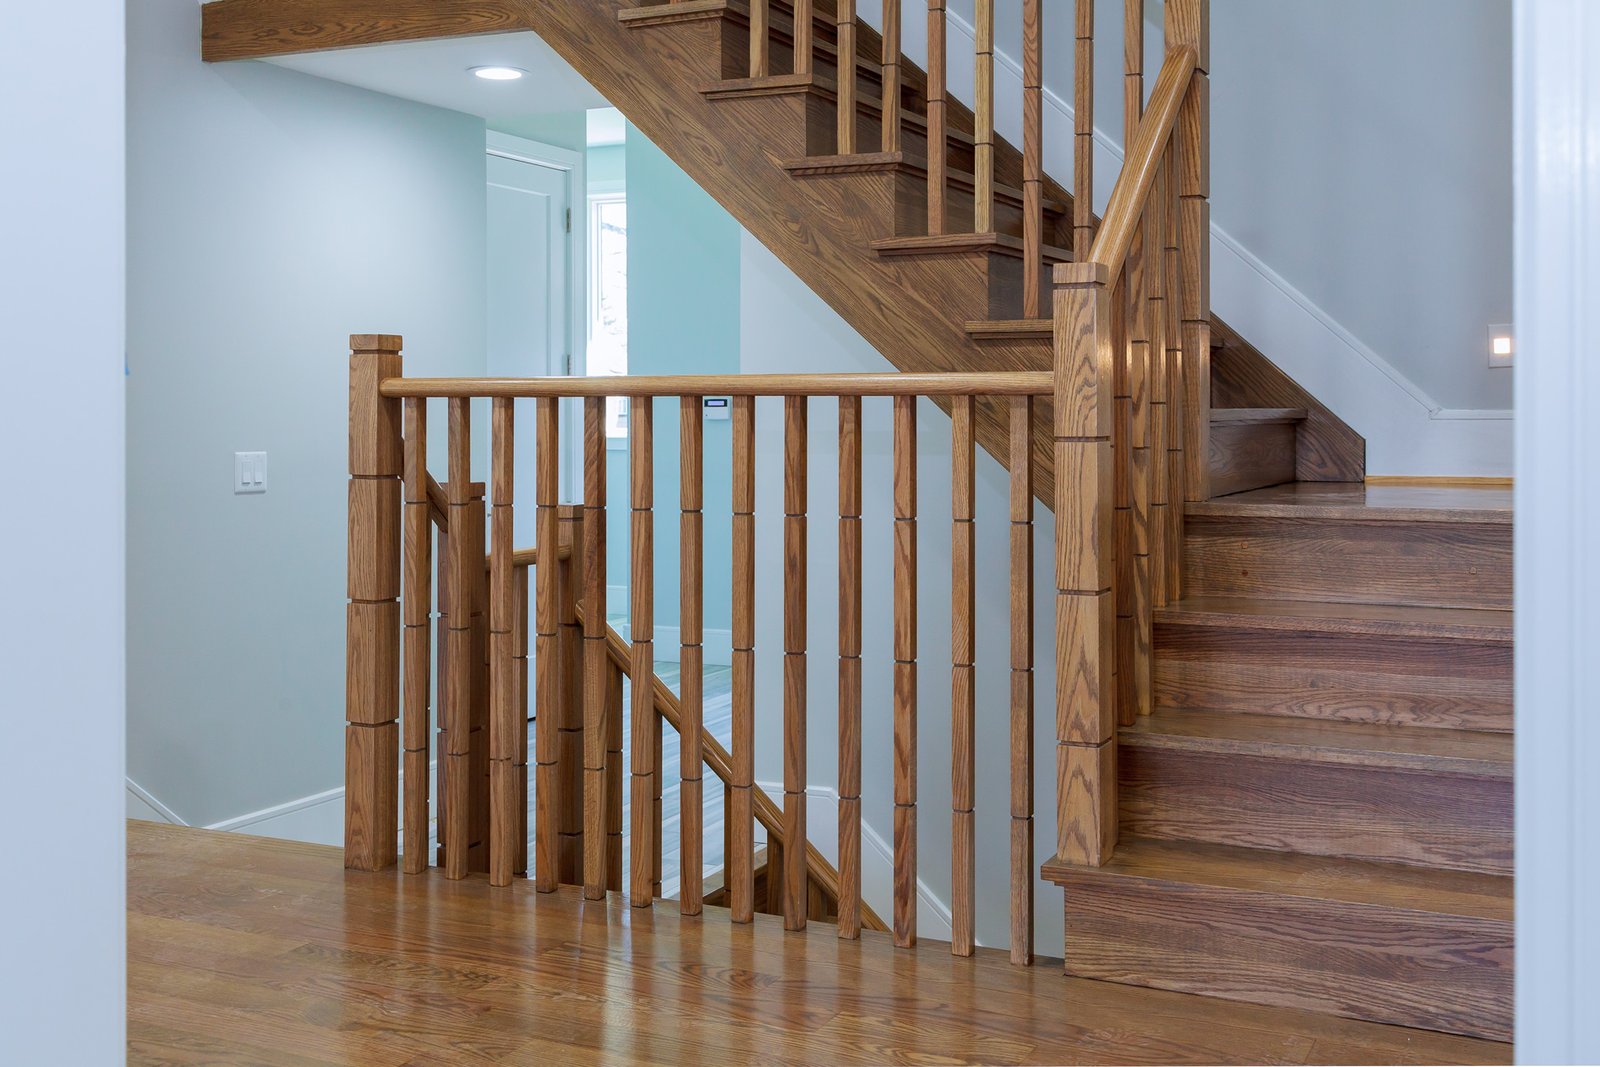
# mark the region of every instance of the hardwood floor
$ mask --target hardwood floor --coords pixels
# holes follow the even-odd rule
[[[436,874],[345,872],[338,849],[131,821],[128,829],[129,1062],[134,1064],[713,1063],[1494,1063],[1510,1061],[1510,1046],[1405,1029],[1064,977],[1057,961],[1016,969],[1001,951],[980,949],[974,959],[955,959],[941,942],[895,950],[886,935],[864,933],[860,942],[841,942],[830,925],[787,934],[776,916],[735,927],[720,908],[686,920],[669,907],[630,909],[620,897],[585,903],[574,888],[541,897],[526,880],[493,890],[481,876],[452,884]]]

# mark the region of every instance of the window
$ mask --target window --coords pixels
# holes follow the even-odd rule
[[[627,255],[627,206],[623,194],[596,194],[589,198],[590,271],[587,361],[589,375],[619,376],[628,374]],[[621,397],[607,400],[606,433],[608,438],[627,438],[626,403]]]

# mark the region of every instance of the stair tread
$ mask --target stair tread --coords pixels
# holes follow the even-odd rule
[[[1308,412],[1303,408],[1212,408],[1210,420],[1212,424],[1231,423],[1291,423],[1305,420]]]
[[[1513,640],[1513,611],[1496,609],[1444,608],[1397,605],[1261,599],[1219,596],[1192,596],[1154,610],[1157,625],[1211,626],[1238,629],[1408,637],[1449,638],[1508,644]]]
[[[909,236],[886,238],[871,242],[871,247],[881,254],[898,255],[935,254],[957,252],[990,251],[1020,256],[1023,250],[1022,239],[1009,234],[991,232],[987,233],[962,233],[928,236]],[[1042,248],[1044,258],[1049,261],[1069,262],[1073,256],[1069,250],[1046,244]]]
[[[927,159],[903,152],[873,152],[844,155],[815,156],[784,163],[784,169],[797,176],[821,176],[904,169],[925,178],[927,173]],[[947,168],[947,177],[950,184],[960,187],[972,187],[976,179],[972,173],[958,168]],[[999,198],[1020,205],[1025,195],[1022,190],[996,181],[994,188]],[[1064,216],[1069,213],[1069,205],[1045,198],[1043,203],[1046,213]]]
[[[1511,525],[1512,521],[1512,493],[1507,489],[1444,487],[1373,486],[1362,483],[1298,482],[1243,492],[1187,505],[1187,515],[1196,516],[1363,520],[1374,521],[1451,522]]]
[[[1118,732],[1121,746],[1260,757],[1378,769],[1502,779],[1513,777],[1513,737],[1506,733],[1329,720],[1188,709],[1160,709]]]
[[[1053,339],[1053,319],[1013,319],[1009,320],[970,320],[964,324],[967,334],[977,340],[1037,340],[1049,342]]]
[[[1109,863],[1099,868],[1075,866],[1052,859],[1043,866],[1044,878],[1062,884],[1074,877],[1118,877],[1206,886],[1474,918],[1511,923],[1513,916],[1513,878],[1376,861],[1333,858],[1222,845],[1130,837],[1119,842]]]

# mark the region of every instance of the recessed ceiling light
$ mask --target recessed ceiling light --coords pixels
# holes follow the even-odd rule
[[[504,66],[477,66],[469,69],[472,74],[481,79],[491,81],[513,81],[523,78],[527,72],[519,68]]]

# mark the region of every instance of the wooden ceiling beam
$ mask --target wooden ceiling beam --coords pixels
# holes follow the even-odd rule
[[[387,43],[513,32],[529,29],[523,0],[214,0],[202,7],[202,57],[209,62],[252,59]]]

